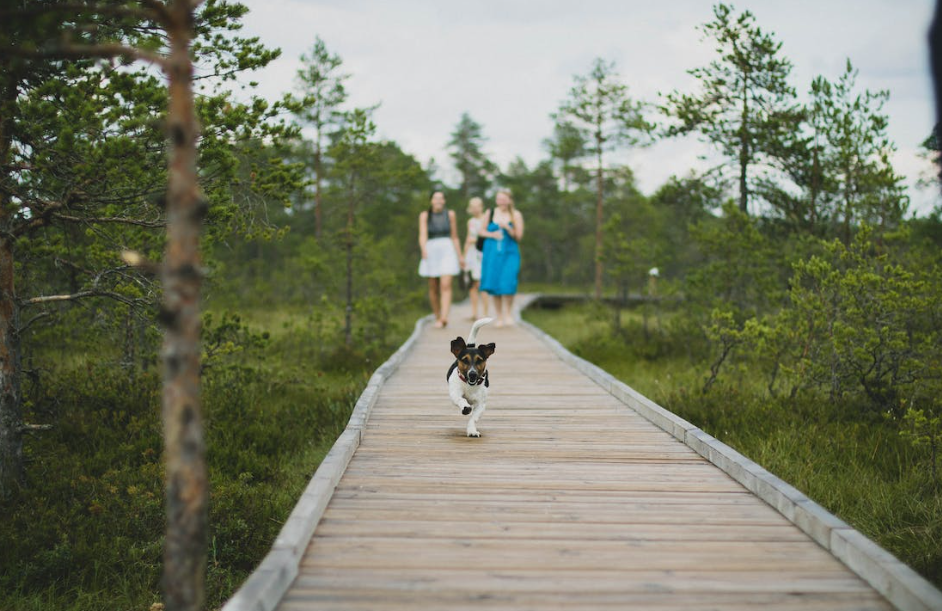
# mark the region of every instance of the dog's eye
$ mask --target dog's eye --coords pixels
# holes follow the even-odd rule
[[[466,356],[461,357],[461,360],[467,363],[470,363],[471,361],[470,357],[468,355],[464,355]]]
[[[484,359],[478,355],[476,355],[475,358],[475,362],[478,363],[483,362]]]

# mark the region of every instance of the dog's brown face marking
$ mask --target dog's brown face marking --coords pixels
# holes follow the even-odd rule
[[[457,360],[457,366],[460,374],[470,382],[474,383],[479,377],[483,376],[486,370],[486,361],[494,352],[496,347],[494,343],[486,344],[478,346],[468,346],[461,336],[451,342],[451,350]]]
[[[458,367],[460,372],[467,378],[471,369],[474,369],[478,375],[483,375],[486,368],[486,359],[473,348],[465,350],[463,354],[458,359]]]

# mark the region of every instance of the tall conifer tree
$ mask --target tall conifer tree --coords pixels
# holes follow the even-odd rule
[[[487,140],[483,133],[482,126],[471,118],[466,111],[452,133],[448,145],[453,160],[456,168],[462,176],[460,190],[465,201],[473,195],[481,195],[490,184],[491,180],[497,169],[495,164],[489,160],[484,152],[483,147]]]
[[[714,20],[699,27],[705,37],[713,42],[719,57],[706,66],[687,71],[700,82],[700,91],[694,94],[672,93],[667,96],[663,111],[678,121],[667,129],[669,136],[697,132],[714,145],[734,164],[738,181],[740,210],[747,213],[756,165],[764,162],[780,137],[794,128],[797,114],[794,89],[787,83],[792,63],[781,55],[781,43],[757,26],[753,14],[747,10],[736,16],[731,5],[719,4],[713,7]]]
[[[311,142],[313,146],[313,164],[315,191],[315,237],[321,237],[323,224],[323,202],[322,191],[324,175],[324,163],[323,156],[326,138],[339,128],[341,113],[339,108],[347,98],[344,82],[350,76],[339,72],[343,62],[339,55],[330,53],[322,39],[317,37],[309,53],[301,56],[302,68],[298,70],[297,77],[303,96],[298,102],[297,115],[315,130]]]
[[[597,58],[590,73],[574,77],[574,84],[559,110],[553,117],[562,130],[576,129],[585,144],[583,151],[586,156],[592,156],[595,160],[596,188],[596,236],[595,299],[601,299],[603,266],[603,212],[605,160],[605,153],[621,147],[638,144],[643,136],[651,131],[652,126],[645,121],[642,111],[642,105],[628,97],[628,87],[620,82],[614,64]]]

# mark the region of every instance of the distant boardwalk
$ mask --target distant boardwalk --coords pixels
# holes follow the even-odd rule
[[[448,400],[444,376],[451,361],[448,341],[467,332],[467,307],[456,307],[447,330],[426,328],[405,361],[381,388],[355,454],[346,469],[303,556],[298,575],[277,606],[284,611],[317,610],[576,609],[872,610],[892,608],[870,586],[771,507],[684,444],[647,421],[547,349],[545,344],[525,329],[482,329],[479,342],[495,341],[498,349],[490,361],[491,383],[488,410],[479,424],[482,439],[464,437],[466,420]]]

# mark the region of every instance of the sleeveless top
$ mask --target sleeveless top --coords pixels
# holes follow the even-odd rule
[[[448,210],[444,208],[441,212],[435,213],[430,208],[428,215],[428,239],[451,237],[451,230]]]
[[[471,217],[469,225],[469,231],[470,237],[475,239],[478,237],[481,227],[482,219]]]

